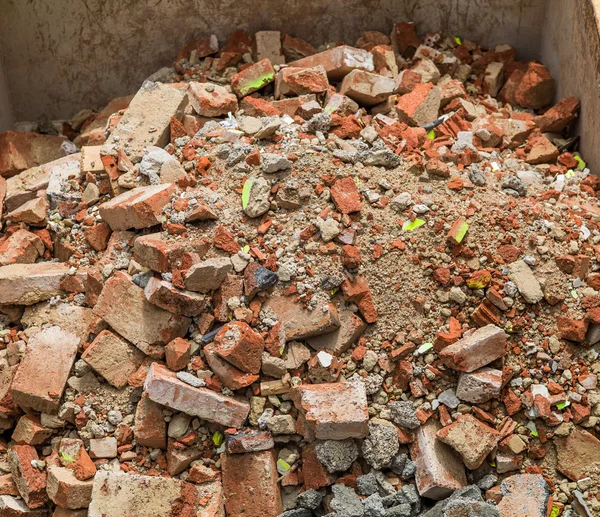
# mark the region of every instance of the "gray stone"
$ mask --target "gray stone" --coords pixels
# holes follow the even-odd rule
[[[407,429],[417,429],[421,424],[416,415],[416,410],[412,401],[396,401],[389,404],[392,420],[398,425]]]
[[[378,470],[389,467],[394,457],[398,452],[399,448],[399,443],[397,431],[394,425],[386,420],[378,419],[372,419],[369,423],[369,433],[362,443],[362,454],[364,458],[370,466]]]
[[[466,498],[458,497],[451,500],[446,504],[443,515],[445,517],[499,517],[500,515],[497,507],[487,503]]]
[[[370,473],[357,477],[357,486],[359,494],[365,496],[370,496],[378,492],[378,483],[375,475],[372,470]]]
[[[371,495],[367,498],[363,500],[364,512],[364,517],[385,517],[386,511],[382,503],[382,498],[376,493]]]
[[[305,508],[311,510],[316,510],[320,506],[323,499],[323,495],[315,489],[310,489],[298,495],[296,500],[296,504],[298,507]]]
[[[386,510],[385,517],[410,517],[412,514],[412,509],[410,504],[403,504],[390,508]]]
[[[444,404],[448,407],[452,409],[456,409],[460,403],[460,401],[457,397],[453,389],[447,389],[441,393],[438,397],[438,401]]]
[[[364,517],[364,509],[360,499],[353,489],[341,484],[336,484],[331,488],[334,496],[330,504],[331,508],[345,517]]]
[[[295,434],[296,430],[296,422],[291,415],[275,415],[270,418],[267,422],[267,427],[273,435],[290,434]]]
[[[354,461],[358,458],[359,452],[357,445],[351,438],[345,440],[329,440],[323,441],[317,444],[316,449],[317,458],[326,469],[330,473],[347,471]]]
[[[284,512],[279,515],[278,517],[311,517],[311,511],[307,509],[303,508],[298,508],[300,509],[292,509]]]

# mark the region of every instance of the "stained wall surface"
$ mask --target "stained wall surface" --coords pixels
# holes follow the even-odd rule
[[[16,120],[34,120],[44,113],[53,118],[71,117],[79,108],[99,106],[113,97],[135,92],[145,77],[171,62],[181,46],[192,38],[215,33],[221,41],[237,28],[253,32],[262,29],[277,29],[305,39],[316,45],[329,41],[343,40],[352,44],[364,30],[378,30],[388,33],[395,21],[416,21],[419,32],[442,31],[447,34],[456,34],[489,44],[509,43],[520,49],[524,57],[533,57],[538,53],[546,0],[181,0],[0,0],[0,46],[4,46],[5,62]]]

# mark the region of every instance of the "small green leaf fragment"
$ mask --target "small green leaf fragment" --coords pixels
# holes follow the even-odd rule
[[[287,472],[291,469],[291,466],[286,462],[282,459],[278,459],[277,464],[277,469],[279,473],[283,474]]]
[[[427,223],[424,220],[417,218],[413,221],[407,221],[403,223],[402,230],[405,231],[412,231]]]
[[[563,401],[565,402],[560,402],[556,404],[557,409],[562,410],[569,406],[570,404],[570,402],[568,401]]]
[[[577,161],[579,170],[584,170],[586,167],[586,163],[580,156],[576,155],[575,154],[574,159]]]
[[[76,459],[69,455],[63,452],[61,454],[61,459],[66,463],[72,463],[76,461]]]
[[[212,437],[212,440],[215,445],[215,446],[219,447],[223,442],[224,437],[223,434],[217,431],[217,432],[214,433]]]
[[[462,45],[462,41],[460,37],[456,36],[455,35],[454,40],[457,45]]]
[[[433,129],[429,131],[427,135],[428,139],[435,139],[436,135],[435,136],[435,132]]]
[[[459,226],[458,230],[457,230],[455,238],[456,242],[460,244],[464,238],[469,228],[469,226],[467,222],[462,222]]]
[[[249,179],[247,179],[244,184],[242,192],[242,205],[243,209],[245,209],[249,203],[249,199],[251,190],[253,184],[253,180]]]
[[[250,249],[249,245],[245,245],[243,248],[244,253],[248,253]]]

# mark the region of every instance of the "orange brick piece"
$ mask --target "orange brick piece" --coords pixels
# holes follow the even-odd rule
[[[276,517],[283,511],[279,487],[277,482],[278,474],[276,468],[276,452],[272,450],[241,454],[222,453],[221,457],[223,484],[223,492],[225,500],[226,515],[250,517]]]
[[[507,337],[506,333],[500,328],[490,324],[475,331],[443,349],[439,355],[443,362],[448,366],[453,369],[465,372],[472,372],[505,355],[506,352],[505,347]]]
[[[369,52],[346,45],[342,45],[317,54],[312,55],[288,64],[290,67],[307,68],[312,68],[320,65],[323,66],[330,80],[339,81],[352,71],[356,69],[371,72],[374,70],[373,56]]]
[[[240,400],[217,393],[206,388],[191,386],[178,379],[175,373],[154,362],[149,371],[144,384],[144,391],[150,399],[160,404],[210,422],[218,423],[224,426],[237,428],[241,427],[246,419],[250,409],[249,403],[244,400]]]
[[[429,419],[426,424],[418,428],[415,434],[415,440],[410,445],[411,458],[416,462],[416,473],[415,478],[418,491],[421,496],[436,500],[444,499],[456,490],[466,485],[467,483],[464,465],[453,452],[451,448],[436,438],[436,434],[441,425],[434,419]]]
[[[28,445],[14,445],[8,453],[8,462],[11,473],[20,495],[31,510],[32,509],[43,507],[47,499],[46,486],[46,473],[40,470],[35,466],[36,462],[40,460],[35,448]]]
[[[174,184],[161,184],[135,188],[121,194],[107,202],[100,205],[99,212],[103,220],[114,230],[138,229],[151,227],[161,223],[162,208],[167,205],[175,189]]]
[[[80,339],[72,333],[64,331],[59,326],[52,326],[36,333],[30,339],[24,356],[15,375],[12,386],[12,394],[14,402],[21,407],[51,414],[57,414],[62,396],[72,366],[75,360],[78,346]]]
[[[365,388],[362,384],[346,383],[330,383],[325,384],[301,385],[293,390],[292,395],[296,407],[300,412],[300,419],[304,436],[309,440],[317,439],[328,440],[340,440],[348,438],[364,438],[368,433],[368,411]]]
[[[246,373],[258,374],[261,367],[261,359],[264,348],[264,339],[246,323],[237,321],[226,324],[221,328],[215,337],[214,342],[214,350],[224,359]]]

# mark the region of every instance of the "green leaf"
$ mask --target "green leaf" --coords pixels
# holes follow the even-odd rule
[[[570,404],[570,402],[568,401],[563,401],[565,402],[560,402],[556,404],[557,409],[562,410],[569,406]]]
[[[245,245],[243,248],[244,253],[248,253],[250,249],[249,245]]]
[[[289,471],[291,468],[291,466],[286,462],[282,459],[278,459],[277,463],[278,469],[279,470],[285,472]]]
[[[436,135],[435,136],[435,132],[433,129],[429,131],[427,135],[428,139],[435,139]]]
[[[402,230],[405,231],[412,231],[427,223],[424,220],[417,218],[413,221],[407,221],[403,223]]]
[[[575,155],[574,158],[577,161],[579,170],[584,170],[586,167],[586,162],[579,156]]]
[[[460,37],[456,36],[454,38],[455,43],[459,45],[462,45],[462,41]]]
[[[61,459],[66,463],[72,463],[76,461],[76,459],[69,455],[63,452],[61,454]]]
[[[462,222],[459,227],[455,238],[456,242],[460,244],[464,238],[469,228],[469,226],[467,222]]]
[[[433,348],[433,343],[428,342],[421,345],[417,350],[417,354],[422,355],[426,352]]]
[[[550,517],[559,517],[561,510],[559,506],[553,505],[552,508],[551,512]]]
[[[249,203],[249,199],[251,190],[253,184],[253,180],[249,179],[247,179],[244,184],[242,192],[242,205],[243,209],[245,209]]]
[[[217,431],[213,434],[212,439],[213,443],[218,447],[223,443],[223,438],[224,440],[223,434]]]

